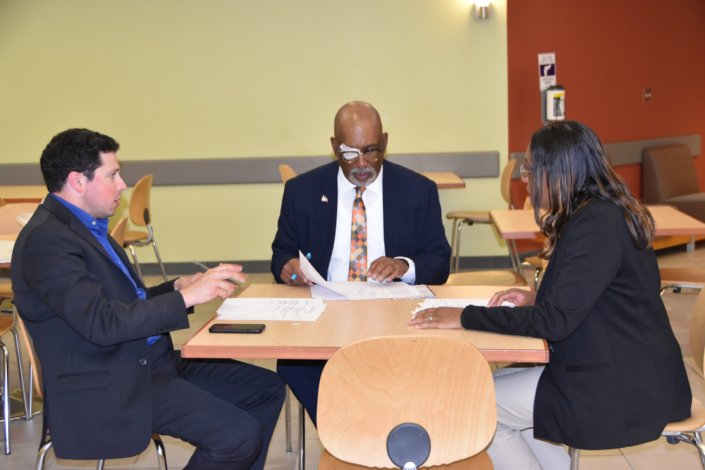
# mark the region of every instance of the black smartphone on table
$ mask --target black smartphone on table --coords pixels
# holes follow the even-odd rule
[[[266,324],[228,324],[218,323],[213,325],[209,328],[209,332],[214,333],[243,333],[258,334],[262,332],[265,328]]]

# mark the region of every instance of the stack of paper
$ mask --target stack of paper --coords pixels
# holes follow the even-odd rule
[[[15,241],[0,240],[0,262],[7,263],[11,262],[12,252],[14,247]]]
[[[419,311],[432,308],[448,307],[455,308],[464,308],[469,305],[480,306],[487,306],[490,299],[428,299],[421,303],[420,302],[418,308],[411,312],[413,319]],[[507,306],[514,307],[514,304],[507,302],[503,302],[501,306]]]
[[[247,320],[270,321],[315,321],[326,308],[321,299],[289,299],[235,298],[233,299],[226,299],[217,312],[220,316],[219,320],[227,320],[236,321]]]
[[[300,267],[306,277],[317,285],[312,288],[312,296],[317,299],[334,300],[360,300],[383,299],[409,299],[432,298],[436,296],[425,286],[411,286],[403,282],[386,282],[382,283],[370,282],[330,282],[325,280],[313,267],[304,255],[300,251]]]

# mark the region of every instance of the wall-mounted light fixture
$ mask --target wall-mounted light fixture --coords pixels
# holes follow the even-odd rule
[[[475,19],[490,19],[490,0],[478,0],[475,5]]]

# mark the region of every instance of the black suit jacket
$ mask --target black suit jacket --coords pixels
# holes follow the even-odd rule
[[[446,283],[450,270],[450,249],[442,223],[441,209],[436,184],[422,175],[385,160],[383,179],[384,235],[386,257],[402,256],[412,259],[416,266],[416,284],[440,285]],[[273,254],[271,268],[277,282],[282,283],[280,276],[283,267],[290,259],[298,257],[298,251],[311,254],[311,264],[325,279],[332,254],[335,239],[338,196],[337,179],[339,163],[335,161],[317,168],[290,180],[286,183],[276,237],[272,245]],[[327,202],[322,200],[323,196],[327,197]]]
[[[510,308],[504,307],[492,308],[466,307],[460,320],[465,328],[545,338],[550,344],[550,360],[539,381],[534,406],[534,433],[536,437],[584,449],[602,449],[626,447],[657,439],[667,423],[690,417],[691,393],[679,345],[674,336],[660,294],[660,277],[653,249],[636,249],[621,209],[611,202],[596,200],[579,209],[565,227],[551,257],[534,306]]]
[[[173,290],[173,281],[146,290],[147,300],[138,299],[134,286],[93,235],[71,211],[51,197],[47,197],[17,238],[12,259],[12,280],[16,306],[29,331],[42,365],[48,423],[57,457],[76,459],[98,459],[127,457],[139,454],[148,446],[152,430],[151,379],[147,337],[188,327],[187,311],[182,296]],[[121,247],[109,237],[111,244],[129,270],[138,287],[144,288]],[[161,340],[171,341],[167,334]]]

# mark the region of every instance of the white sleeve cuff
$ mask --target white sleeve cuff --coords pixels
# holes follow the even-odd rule
[[[404,282],[410,285],[414,284],[416,279],[415,264],[412,260],[406,257],[395,257],[395,259],[402,259],[408,262],[409,268],[405,274],[400,279]]]

